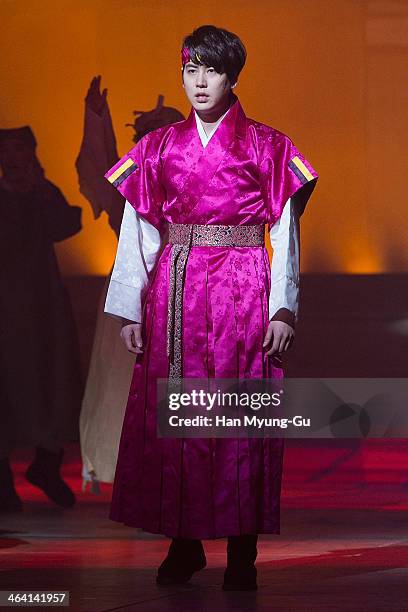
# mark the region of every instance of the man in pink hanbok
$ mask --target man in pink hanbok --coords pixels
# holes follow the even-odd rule
[[[242,378],[265,379],[283,377],[281,354],[292,344],[298,307],[299,265],[299,219],[316,183],[317,173],[284,133],[247,117],[233,90],[246,59],[245,47],[236,35],[214,26],[202,26],[184,39],[182,51],[183,87],[192,106],[188,119],[150,132],[104,175],[126,199],[116,258],[104,311],[123,320],[122,337],[128,349],[137,355],[121,436],[110,517],[119,522],[173,538],[168,553],[157,573],[158,584],[184,583],[207,564],[201,540],[228,537],[226,569],[223,586],[225,590],[256,589],[257,534],[262,533],[280,534],[280,499],[284,441],[280,438],[157,438],[157,379],[201,378]],[[271,268],[265,242],[265,226],[268,224],[274,253]]]

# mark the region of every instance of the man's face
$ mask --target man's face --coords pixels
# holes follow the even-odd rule
[[[212,112],[225,105],[226,98],[230,96],[231,84],[226,73],[219,74],[214,68],[203,65],[199,65],[190,61],[184,66],[183,75],[183,83],[187,97],[195,110],[200,112],[205,115],[208,112]]]
[[[25,143],[18,139],[9,138],[11,139],[4,140],[0,145],[0,164],[4,176],[12,178],[21,176],[27,171],[27,167],[31,164],[34,156],[33,149]]]

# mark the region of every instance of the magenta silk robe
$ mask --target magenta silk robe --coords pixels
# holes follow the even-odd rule
[[[157,264],[145,297],[142,325],[144,354],[137,357],[124,420],[114,484],[110,518],[147,531],[173,537],[209,539],[249,533],[280,533],[280,499],[283,457],[283,438],[181,439],[158,438],[156,434],[156,379],[168,377],[169,364],[166,349],[167,306],[172,245],[167,243]],[[316,181],[317,174],[285,134],[246,117],[237,97],[205,149],[199,139],[193,108],[187,120],[158,129],[146,136],[104,175],[122,193],[135,209],[161,232],[166,223],[241,225],[273,224],[279,219],[286,201],[296,193],[303,209]],[[271,281],[269,257],[265,247],[192,246],[187,263],[183,299],[183,377],[256,378],[283,377],[281,362],[266,356],[262,344],[268,325],[268,299]]]

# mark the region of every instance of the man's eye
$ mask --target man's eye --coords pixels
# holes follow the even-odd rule
[[[187,72],[191,74],[195,72],[195,70],[193,69],[189,69]]]

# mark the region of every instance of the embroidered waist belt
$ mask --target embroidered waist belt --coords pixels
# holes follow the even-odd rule
[[[182,311],[184,280],[186,265],[191,246],[212,246],[235,247],[264,246],[265,225],[240,226],[220,225],[174,224],[169,224],[169,243],[173,244],[170,272],[170,284],[168,304],[167,327],[167,355],[170,360],[169,380],[180,380],[182,376]]]

